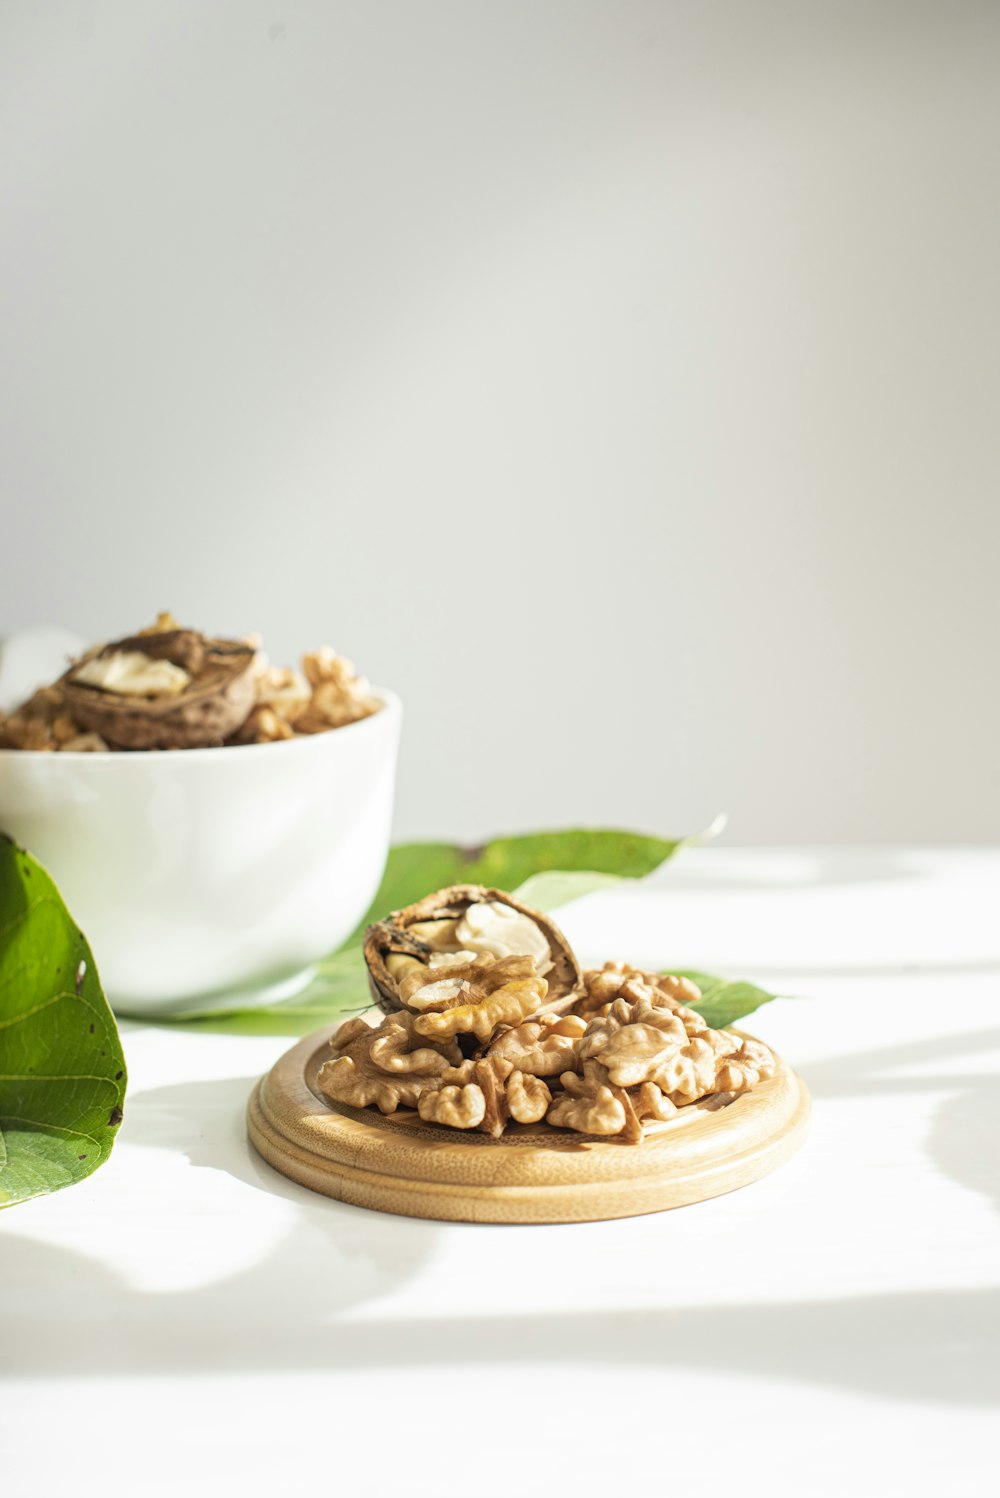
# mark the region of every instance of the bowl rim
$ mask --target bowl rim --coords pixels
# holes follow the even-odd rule
[[[128,763],[168,764],[175,767],[180,763],[213,761],[228,762],[231,755],[256,756],[281,748],[285,752],[304,752],[301,747],[338,739],[342,733],[372,732],[372,725],[381,722],[399,723],[402,716],[402,703],[396,692],[373,685],[369,691],[383,704],[381,709],[362,718],[319,733],[298,735],[290,739],[254,744],[178,749],[75,751],[31,750],[0,747],[0,762],[9,761],[28,763],[50,762],[70,765]]]

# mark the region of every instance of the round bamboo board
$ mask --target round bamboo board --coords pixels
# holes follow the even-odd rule
[[[802,1145],[811,1105],[804,1085],[779,1057],[776,1076],[721,1106],[714,1099],[686,1107],[668,1122],[652,1124],[640,1145],[537,1126],[509,1125],[501,1140],[424,1123],[410,1110],[387,1116],[330,1102],[319,1092],[315,1081],[336,1025],[315,1033],[294,1046],[255,1087],[248,1106],[248,1137],[261,1156],[289,1179],[344,1202],[391,1213],[439,1220],[520,1224],[593,1221],[651,1213],[715,1197],[758,1180],[788,1159]]]

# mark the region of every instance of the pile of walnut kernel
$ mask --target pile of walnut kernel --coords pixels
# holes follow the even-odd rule
[[[400,986],[401,1009],[374,1027],[361,1017],[344,1023],[331,1040],[333,1057],[321,1066],[317,1084],[332,1101],[360,1108],[375,1106],[384,1114],[411,1108],[426,1122],[500,1137],[510,1120],[639,1144],[647,1121],[668,1121],[682,1108],[710,1097],[720,1105],[775,1073],[775,1057],[762,1043],[709,1027],[691,1005],[701,997],[698,988],[686,978],[658,975],[613,962],[583,974],[583,990],[567,1013],[544,1012],[546,985],[531,957],[477,953],[474,960],[407,976]]]
[[[358,675],[352,663],[327,646],[303,655],[301,669],[273,666],[260,648],[259,636],[240,642],[253,648],[253,686],[246,718],[224,737],[207,742],[219,745],[260,744],[320,733],[357,721],[378,711],[381,706],[365,678]],[[98,752],[119,747],[75,720],[64,678],[39,690],[9,714],[0,713],[0,748],[37,751]],[[134,700],[136,712],[142,713],[143,703],[175,693],[177,686],[155,684],[142,675],[144,663],[141,651],[132,650],[127,657],[110,657],[111,666],[121,666],[111,690],[122,700]],[[170,613],[161,613],[153,625],[139,632],[137,639],[178,631],[182,628]],[[69,678],[102,655],[107,666],[106,647],[97,646],[87,652],[70,668]],[[175,748],[173,742],[149,746]]]

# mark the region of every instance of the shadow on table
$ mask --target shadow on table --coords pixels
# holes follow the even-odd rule
[[[11,1236],[2,1240],[3,1275],[31,1288],[5,1315],[4,1342],[14,1352],[9,1372],[17,1377],[328,1370],[349,1372],[384,1368],[616,1366],[636,1370],[726,1371],[771,1380],[804,1382],[889,1398],[982,1408],[1000,1402],[1000,1364],[991,1354],[1000,1333],[1000,1291],[927,1292],[804,1303],[634,1311],[366,1321],[337,1320],[345,1304],[335,1283],[317,1280],[315,1259],[308,1270],[291,1237],[268,1261],[222,1283],[191,1291],[152,1294],[135,1291],[83,1255]],[[377,1234],[376,1223],[400,1237],[400,1221],[326,1204],[338,1229],[346,1212]],[[38,1308],[72,1290],[73,1316],[41,1316]]]
[[[983,1195],[1000,1211],[1000,1089],[995,1072],[949,1071],[948,1065],[1000,1050],[1000,1029],[953,1035],[844,1055],[801,1069],[814,1099],[900,1094],[904,1096],[925,1091],[950,1093],[937,1107],[927,1144],[929,1154],[938,1171],[956,1183]],[[904,1074],[921,1067],[919,1075]]]
[[[5,1284],[18,1286],[16,1301],[1,1315],[0,1372],[45,1372],[174,1371],[202,1364],[226,1369],[293,1364],[323,1318],[339,1314],[392,1291],[414,1275],[431,1254],[439,1225],[419,1221],[404,1238],[397,1219],[358,1210],[315,1194],[281,1176],[255,1153],[246,1136],[245,1111],[255,1077],[205,1080],[152,1089],[129,1097],[123,1133],[133,1147],[167,1150],[216,1175],[221,1173],[291,1205],[276,1221],[286,1236],[252,1267],[192,1289],[150,1291],[134,1287],[85,1255],[0,1232],[0,1300]],[[227,1217],[224,1204],[208,1223],[203,1191],[181,1222],[173,1195],[164,1200],[155,1226],[182,1262],[197,1260],[201,1242],[226,1250],[226,1234],[239,1234],[239,1222]],[[150,1214],[149,1198],[141,1199],[136,1212]]]
[[[281,1177],[255,1155],[245,1139],[243,1112],[252,1079],[191,1083],[157,1089],[133,1098],[128,1122],[135,1144],[183,1150],[194,1165],[221,1171],[293,1205],[292,1221],[264,1258],[235,1274],[197,1288],[151,1292],[138,1289],[89,1256],[8,1233],[0,1234],[0,1282],[19,1287],[6,1301],[0,1368],[19,1377],[164,1374],[496,1366],[554,1368],[568,1363],[649,1371],[675,1369],[710,1373],[721,1368],[752,1378],[805,1382],[855,1393],[974,1408],[1000,1403],[1000,1290],[929,1290],[804,1302],[523,1315],[518,1309],[517,1275],[537,1264],[532,1230],[451,1227],[364,1211],[313,1195]],[[983,1151],[992,1135],[995,1082],[964,1073],[895,1077],[896,1068],[938,1065],[1000,1043],[1000,1030],[843,1056],[807,1069],[817,1098],[954,1086],[957,1095],[941,1108],[930,1149],[942,1172],[996,1200],[996,1176]],[[512,1281],[497,1288],[495,1315],[477,1317],[354,1319],[355,1308],[391,1292],[419,1272],[443,1231],[467,1235],[469,1274],[475,1271],[477,1236],[500,1231],[512,1234]],[[558,1272],[552,1246],[567,1254],[593,1252],[585,1226],[547,1237],[544,1273]],[[202,1229],[195,1216],[186,1226],[194,1239]]]

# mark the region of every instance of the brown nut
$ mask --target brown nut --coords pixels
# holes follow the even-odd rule
[[[362,1019],[346,1022],[331,1040],[332,1059],[323,1063],[317,1077],[318,1086],[332,1100],[360,1108],[375,1105],[383,1114],[394,1113],[398,1107],[416,1107],[424,1092],[440,1090],[443,1082],[453,1080],[449,1071],[461,1061],[460,1053],[455,1045],[429,1046],[426,1041],[413,1049],[412,1015],[399,1015],[384,1019],[377,1030]]]
[[[440,890],[409,906],[393,912],[366,930],[364,952],[372,996],[387,1014],[401,1007],[401,980],[412,974],[419,978],[422,967],[442,979],[449,977],[449,968],[467,964],[479,954],[503,959],[513,955],[534,957],[536,972],[547,981],[546,1010],[568,1009],[583,991],[580,967],[565,937],[545,914],[520,902],[504,891],[475,885],[459,885]]]
[[[607,962],[602,969],[584,971],[583,976],[583,991],[574,1008],[574,1012],[588,1020],[606,1015],[611,1005],[620,1000],[630,1003],[644,1001],[657,1007],[674,1009],[696,1004],[701,996],[699,988],[689,979],[674,975],[653,973],[619,962]]]
[[[510,1115],[515,1121],[525,1124],[537,1123],[543,1119],[552,1101],[552,1095],[547,1084],[539,1077],[514,1070],[507,1079],[505,1090]]]
[[[517,1025],[529,1014],[538,1010],[546,998],[546,981],[533,975],[511,975],[503,970],[510,965],[520,966],[531,959],[507,958],[480,969],[477,978],[462,983],[458,1002],[447,1008],[420,1014],[413,1023],[417,1034],[440,1040],[462,1035],[473,1035],[483,1044],[489,1043],[500,1025]]]
[[[255,704],[254,648],[241,641],[209,638],[189,629],[171,629],[137,635],[107,645],[72,665],[59,682],[69,714],[80,726],[97,734],[115,749],[160,749],[201,747],[216,744],[235,732],[249,716]],[[78,679],[80,672],[102,661],[135,653],[179,667],[189,678],[183,689],[169,695],[122,694]]]
[[[586,1061],[582,1077],[572,1072],[564,1073],[560,1079],[564,1090],[554,1100],[545,1118],[551,1125],[599,1136],[621,1136],[631,1143],[638,1143],[642,1136],[642,1129],[629,1096],[623,1089],[612,1084],[605,1069],[597,1061]]]
[[[418,1100],[417,1109],[421,1120],[459,1129],[477,1129],[485,1117],[486,1107],[484,1095],[480,1087],[474,1083],[464,1085],[448,1084],[435,1091],[425,1093]]]
[[[576,1042],[578,1037],[562,1032],[559,1025],[546,1026],[536,1021],[528,1021],[520,1024],[498,1035],[490,1045],[488,1055],[508,1060],[517,1072],[538,1077],[557,1076],[568,1070],[582,1070],[582,1061],[577,1057]]]

